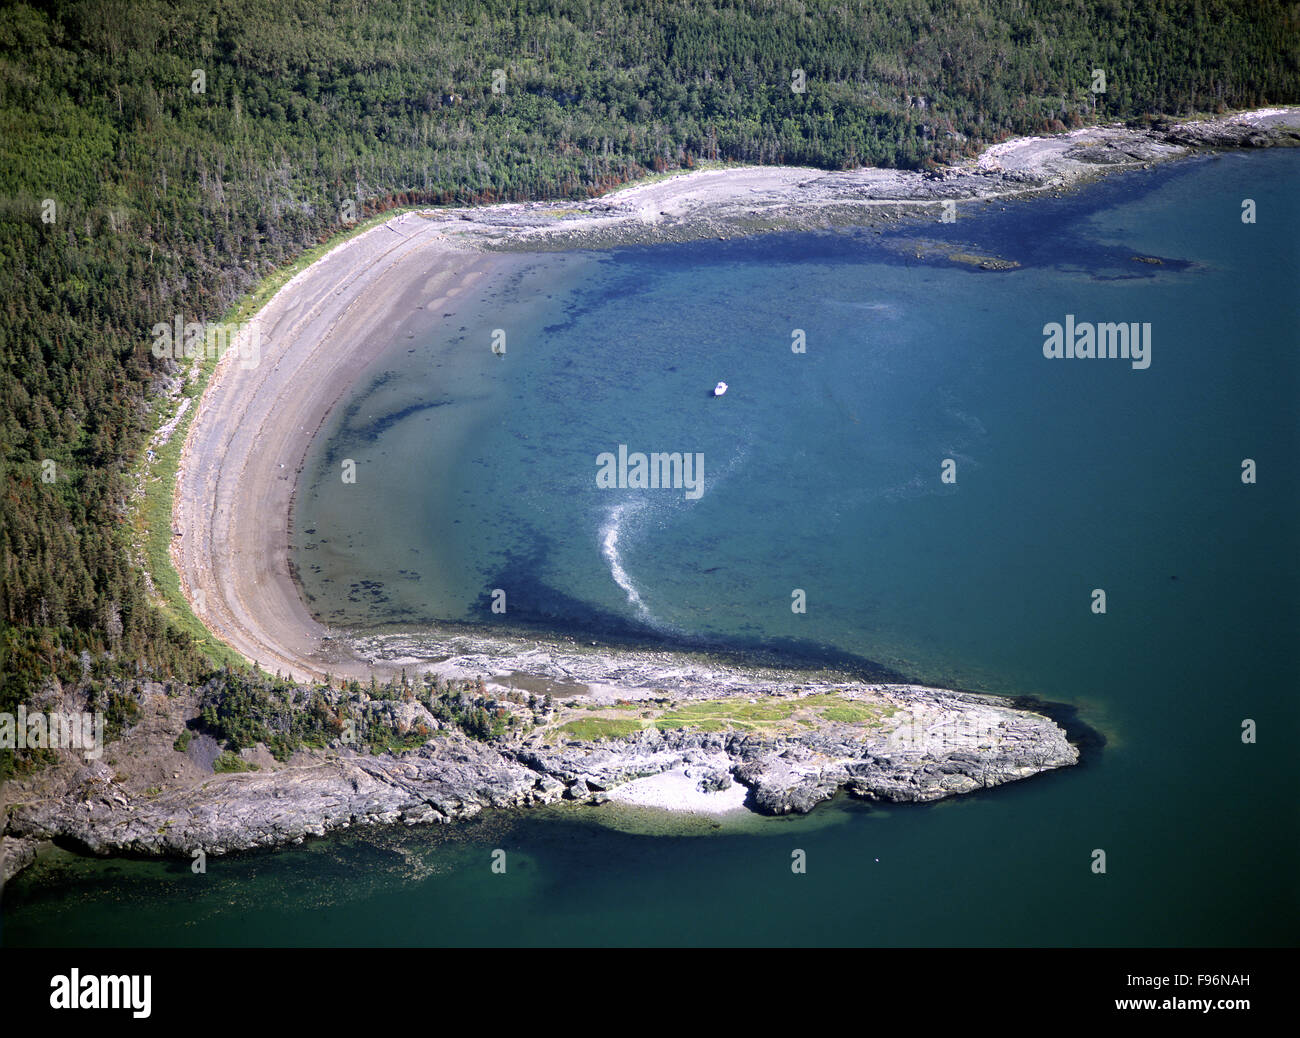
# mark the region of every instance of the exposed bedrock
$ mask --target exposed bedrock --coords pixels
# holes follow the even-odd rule
[[[541,733],[502,743],[477,741],[452,728],[440,731],[421,747],[400,754],[298,753],[286,764],[255,773],[217,774],[199,783],[132,795],[104,761],[86,762],[48,777],[39,797],[24,798],[20,790],[9,807],[5,869],[9,876],[30,862],[35,843],[51,839],[92,853],[190,857],[199,849],[210,855],[292,843],[350,826],[444,822],[470,817],[488,808],[513,808],[559,801],[601,801],[608,790],[634,779],[688,766],[718,782],[729,774],[749,789],[749,805],[759,813],[805,813],[843,788],[858,796],[894,802],[925,802],[1005,783],[1078,762],[1078,752],[1055,721],[991,697],[910,686],[838,686],[833,688],[846,704],[871,712],[869,720],[801,722],[779,732],[664,730],[651,726],[622,738],[566,739]],[[802,685],[797,693],[782,688],[771,700],[791,710],[825,700],[829,686]],[[734,702],[759,703],[752,688]]]

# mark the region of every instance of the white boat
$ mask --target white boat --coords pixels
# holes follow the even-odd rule
[[[714,388],[713,394],[716,398],[726,393],[728,387],[726,383],[722,381],[719,381]]]

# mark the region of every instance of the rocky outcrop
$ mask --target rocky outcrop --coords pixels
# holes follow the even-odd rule
[[[209,855],[299,842],[350,825],[441,822],[473,816],[486,808],[510,808],[554,798],[538,786],[538,775],[485,745],[455,733],[434,739],[419,749],[396,755],[364,756],[346,752],[330,759],[294,764],[273,772],[219,776],[195,788],[178,788],[150,796],[128,797],[105,764],[92,763],[81,769],[62,796],[11,805],[8,832],[25,840],[60,840],[96,854],[120,853],[188,857],[201,848]]]
[[[1058,725],[1042,715],[1014,709],[995,698],[908,686],[891,686],[891,691],[908,709],[864,736],[860,726],[833,724],[784,738],[770,739],[738,733],[660,732],[652,728],[628,739],[597,743],[578,742],[561,749],[522,751],[516,757],[531,768],[589,788],[596,775],[600,789],[686,765],[728,774],[750,789],[749,806],[764,814],[805,813],[843,789],[867,799],[895,802],[927,802],[998,785],[1078,762],[1078,752]],[[809,696],[824,691],[814,687]]]
[[[34,861],[42,842],[37,839],[14,836],[0,837],[0,886]]]
[[[1220,120],[1184,123],[1167,128],[1162,135],[1165,141],[1182,146],[1216,148],[1251,148],[1300,145],[1300,129],[1276,119]]]
[[[355,825],[444,823],[467,818],[489,808],[517,808],[558,801],[601,802],[609,790],[634,779],[687,767],[713,788],[726,788],[732,778],[749,788],[749,807],[773,815],[806,812],[843,789],[861,797],[894,802],[923,802],[994,786],[1075,763],[1079,755],[1058,725],[1041,714],[1013,708],[997,698],[903,685],[861,686],[837,684],[835,694],[878,707],[882,717],[868,724],[832,721],[774,736],[749,731],[641,730],[623,738],[599,740],[567,739],[540,732],[514,741],[480,742],[450,728],[439,732],[419,748],[398,754],[298,753],[287,764],[256,772],[212,776],[196,783],[132,791],[108,763],[90,760],[46,776],[39,796],[33,783],[17,789],[7,814],[5,871],[10,876],[29,863],[39,842],[54,840],[97,854],[133,854],[189,858],[201,849],[207,856],[296,842]],[[782,704],[826,694],[829,684],[767,688]],[[753,679],[734,674],[745,703],[759,702]]]

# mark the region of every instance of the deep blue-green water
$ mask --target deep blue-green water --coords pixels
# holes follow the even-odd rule
[[[620,831],[589,811],[501,817],[449,830],[350,836],[276,853],[214,862],[206,878],[175,865],[53,859],[7,888],[3,937],[8,943],[1041,944],[1290,944],[1297,934],[1297,816],[1288,758],[1298,727],[1293,649],[1300,613],[1300,427],[1297,151],[1209,156],[1111,178],[1069,196],[963,211],[958,222],[514,259],[475,299],[453,302],[437,325],[413,319],[318,444],[295,520],[303,584],[324,619],[353,627],[434,620],[546,624],[559,630],[870,659],[919,680],[1069,703],[1106,741],[1078,768],[940,805],[873,810],[839,801],[804,818],[684,836]],[[598,488],[598,454],[627,449],[703,455],[703,492]],[[1044,358],[1044,324],[1077,321],[1150,323],[1151,361]],[[1013,271],[987,271],[944,260],[935,243],[1019,262]],[[337,479],[340,458],[358,462],[357,484]],[[488,868],[495,847],[511,855],[506,876]],[[794,847],[808,851],[808,874],[790,872]],[[493,589],[506,591],[506,617],[491,614]],[[505,356],[490,351],[493,329],[506,332]],[[1256,201],[1257,223],[1241,222],[1244,198]],[[1242,483],[1243,458],[1256,462],[1257,483]],[[1106,851],[1106,874],[1091,872],[1093,850]],[[1242,743],[1243,720],[1257,723],[1258,742]],[[1106,591],[1106,613],[1092,612],[1094,588]],[[794,590],[805,592],[807,613],[791,611]],[[945,458],[955,463],[956,483],[940,480]]]

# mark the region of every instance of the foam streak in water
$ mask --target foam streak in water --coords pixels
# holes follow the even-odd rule
[[[612,578],[626,593],[628,603],[636,609],[639,616],[647,622],[654,623],[654,618],[642,600],[638,590],[623,566],[618,548],[619,537],[624,518],[629,510],[629,503],[625,502],[615,506],[610,510],[607,521],[601,531],[602,543],[602,553],[609,567]]]

